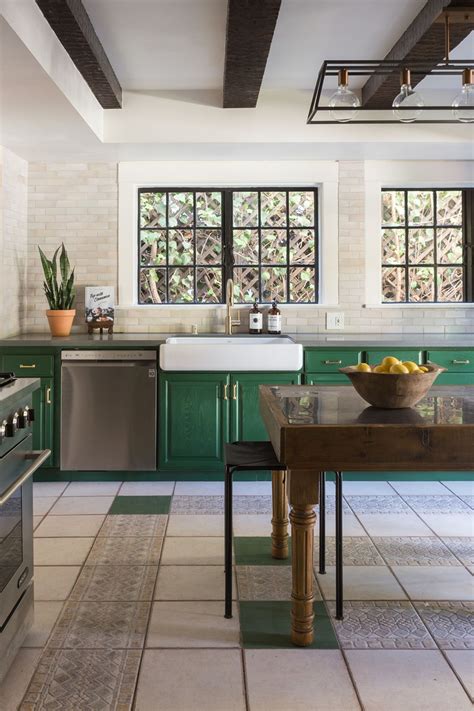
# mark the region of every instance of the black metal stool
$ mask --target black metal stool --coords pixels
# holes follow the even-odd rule
[[[278,461],[270,442],[243,442],[230,443],[225,445],[225,618],[232,618],[232,520],[233,515],[232,498],[233,475],[235,471],[270,470],[277,472],[286,470],[286,466]],[[342,620],[343,612],[342,544],[342,472],[336,472],[336,617]],[[321,471],[320,476],[319,559],[319,572],[325,574],[325,485],[326,473]]]

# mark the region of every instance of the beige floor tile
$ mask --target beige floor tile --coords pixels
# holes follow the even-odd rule
[[[442,566],[393,566],[392,569],[395,575],[406,590],[409,597],[416,600],[474,600],[474,579],[464,567]]]
[[[34,543],[34,561],[37,566],[46,566],[50,565],[57,566],[82,565],[86,558],[94,541],[93,537],[83,538],[35,538]]]
[[[0,685],[0,707],[1,711],[17,711],[39,660],[41,653],[41,649],[20,649],[20,650],[2,683]]]
[[[121,487],[119,493],[120,496],[165,496],[172,495],[175,487],[175,482],[171,481],[163,482],[155,481],[145,482],[124,482]]]
[[[454,493],[461,496],[466,495],[474,495],[474,481],[444,481],[443,484]]]
[[[36,515],[38,516],[33,516],[33,530],[37,530],[36,529],[44,518],[44,516],[42,516]]]
[[[107,514],[114,500],[114,496],[88,496],[72,497],[62,496],[51,510],[51,515],[80,515]]]
[[[406,599],[406,595],[388,568],[381,566],[345,566],[343,578],[344,586],[344,599],[349,600],[401,600]],[[329,600],[335,600],[335,567],[326,567],[326,575],[317,574],[317,579],[325,598]]]
[[[204,711],[245,711],[246,706],[244,696],[241,654],[239,650],[216,650],[208,649],[176,650],[146,650],[143,657],[136,694],[136,711]]]
[[[472,711],[472,706],[464,690],[440,652],[421,650],[385,650],[381,651],[369,650],[346,651],[346,657],[363,704],[366,711]]]
[[[464,514],[458,513],[456,514],[421,514],[421,516],[428,526],[440,537],[450,536],[454,537],[463,536],[474,536],[474,513],[468,513]]]
[[[337,650],[245,650],[245,661],[249,706],[252,711],[309,711],[313,709],[319,711],[358,711],[360,707],[348,672],[341,653]]]
[[[178,515],[170,515],[167,530],[167,537],[182,536],[218,536],[222,537],[224,534],[224,515],[201,515],[197,514],[188,516]]]
[[[69,484],[69,482],[33,482],[33,495],[36,497],[59,497],[65,490]]]
[[[363,527],[354,515],[350,514],[343,514],[343,536],[366,536],[367,534]],[[334,513],[326,512],[326,536],[335,536],[335,517]],[[318,518],[315,528],[315,535],[318,535],[319,525],[319,520]]]
[[[224,600],[224,566],[160,566],[154,597],[155,600]],[[235,598],[235,579],[233,585],[233,594]]]
[[[343,495],[360,495],[364,496],[373,495],[393,495],[394,493],[389,483],[384,481],[366,480],[357,480],[353,481],[343,481]]]
[[[35,532],[35,536],[40,537],[83,537],[96,536],[105,519],[105,515],[84,515],[56,516],[48,515],[41,523]]]
[[[36,600],[34,607],[34,623],[23,644],[23,647],[44,647],[62,608],[64,602],[42,601]]]
[[[390,481],[390,485],[401,495],[448,495],[451,493],[440,481]]]
[[[271,516],[259,514],[252,514],[248,515],[233,515],[233,528],[235,536],[252,536],[271,536]]]
[[[34,497],[33,502],[33,514],[43,516],[47,514],[50,511],[57,500],[57,497]]]
[[[218,565],[222,566],[224,562],[224,538],[214,537],[199,537],[195,538],[179,537],[167,537],[164,544],[161,561],[161,565]]]
[[[363,526],[366,528],[370,536],[432,536],[433,534],[430,530],[415,513],[402,513],[398,514],[359,514],[358,517]]]
[[[175,486],[174,493],[175,496],[183,496],[181,495],[189,496],[196,495],[203,496],[224,495],[224,482],[202,481],[190,482],[183,481],[183,482],[178,481]]]
[[[35,591],[35,601],[62,601],[66,600],[70,593],[80,570],[80,566],[37,566],[34,571]]]
[[[109,481],[111,482],[71,482],[62,496],[68,497],[77,496],[77,497],[88,496],[115,496],[118,492],[122,484],[122,482]]]
[[[461,681],[472,701],[474,701],[474,650],[452,650],[446,652],[446,655],[455,672]]]
[[[173,647],[186,648],[205,647],[209,648],[220,647],[239,647],[240,631],[237,605],[232,619],[224,619],[222,601],[199,601],[177,602],[160,601],[153,604],[152,611],[146,644],[147,647]]]
[[[248,481],[234,481],[233,488],[233,495],[248,495],[252,496],[265,495],[272,495],[272,481],[266,481],[250,482]]]

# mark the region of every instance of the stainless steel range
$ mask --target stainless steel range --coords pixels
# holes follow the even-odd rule
[[[50,450],[32,451],[32,432],[34,417],[32,406],[32,394],[39,386],[38,379],[27,379],[15,380],[13,374],[0,374],[0,681],[6,673],[33,621],[33,522],[32,499],[32,475],[50,454]]]

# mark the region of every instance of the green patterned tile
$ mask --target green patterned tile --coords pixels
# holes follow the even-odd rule
[[[237,565],[291,565],[291,539],[289,539],[289,557],[283,560],[272,558],[271,551],[272,544],[271,537],[235,537],[234,541],[235,561]]]
[[[254,648],[265,649],[276,648],[295,649],[290,638],[290,618],[291,602],[281,601],[258,602],[254,601],[242,601],[239,603],[242,646],[247,649]],[[314,604],[315,619],[314,626],[315,631],[313,644],[306,648],[321,649],[335,649],[339,647],[332,624],[323,602],[317,601]]]
[[[114,501],[110,509],[109,514],[166,514],[169,512],[171,496],[117,496]]]

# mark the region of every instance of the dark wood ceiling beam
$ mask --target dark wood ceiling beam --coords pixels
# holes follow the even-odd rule
[[[281,0],[228,0],[225,57],[223,108],[254,108],[256,105],[281,4]]]
[[[413,60],[426,62],[428,66],[432,68],[445,58],[445,30],[444,23],[436,21],[444,10],[455,10],[461,8],[474,9],[474,0],[429,0],[384,59],[391,60],[398,60],[408,67]],[[390,107],[394,98],[399,93],[400,81],[399,70],[387,75],[374,75],[366,83],[362,89],[362,103],[364,107],[374,109]],[[474,23],[465,23],[453,21],[450,25],[450,50],[454,49],[474,28]],[[412,76],[413,87],[423,79],[422,75]]]
[[[35,0],[48,22],[100,104],[104,109],[121,108],[122,102],[122,89],[100,41],[81,0]]]

